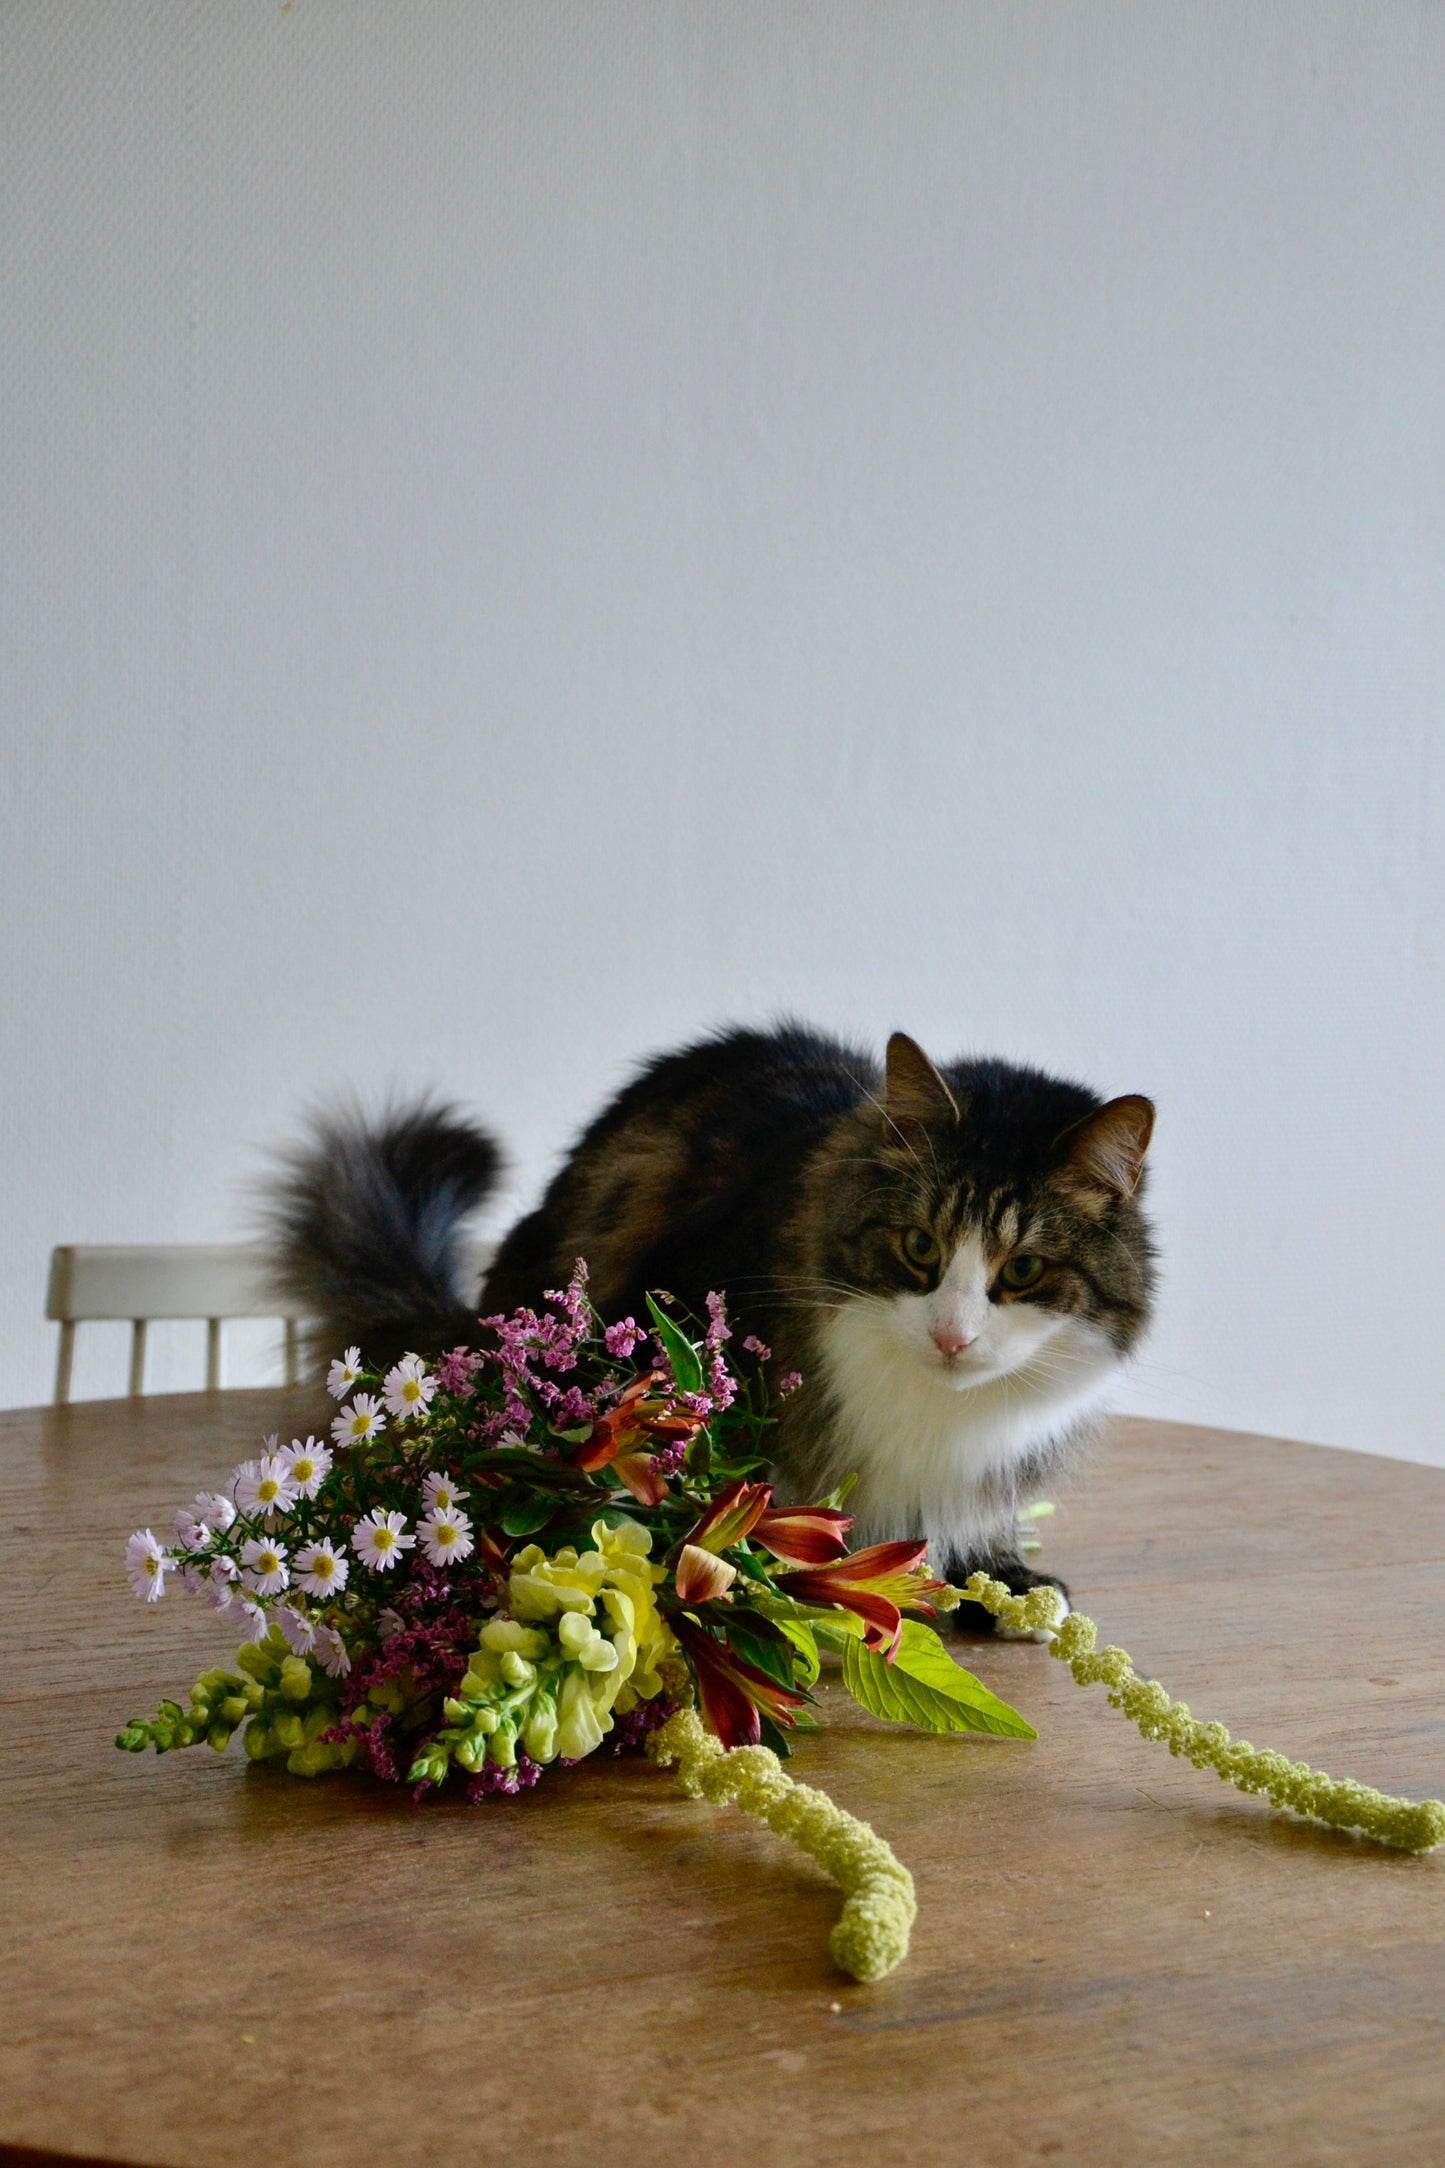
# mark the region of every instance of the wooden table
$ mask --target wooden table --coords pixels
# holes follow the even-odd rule
[[[973,1644],[964,1659],[1038,1724],[1037,1744],[919,1736],[878,1725],[826,1690],[829,1731],[792,1764],[882,1831],[916,1875],[922,1908],[907,1966],[871,1989],[843,1982],[825,1954],[837,1893],[808,1863],[733,1812],[691,1803],[641,1760],[586,1763],[517,1801],[411,1803],[405,1793],[353,1775],[308,1783],[202,1749],[157,1760],[115,1753],[112,1733],[228,1650],[209,1614],[176,1593],[151,1610],[129,1597],[120,1563],[124,1537],[223,1477],[263,1430],[292,1428],[305,1400],[277,1390],[0,1415],[4,1544],[1,2142],[145,2163],[527,2162],[532,2168],[763,2161],[776,2168],[875,2162],[1435,2163],[1445,2157],[1445,1857],[1401,1858],[1284,1818],[1169,1760],[1033,1645]],[[1048,1527],[1046,1553],[1102,1628],[1197,1709],[1260,1743],[1413,1796],[1445,1787],[1445,1476],[1415,1466],[1258,1438],[1124,1421]]]

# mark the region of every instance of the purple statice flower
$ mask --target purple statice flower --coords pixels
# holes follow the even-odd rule
[[[634,1348],[645,1335],[631,1315],[606,1327],[603,1337],[608,1352],[614,1359],[625,1360],[630,1357]]]
[[[704,1343],[711,1353],[716,1353],[725,1341],[732,1336],[731,1328],[727,1320],[725,1298],[721,1293],[710,1292],[706,1298],[709,1321]]]
[[[688,1441],[679,1439],[670,1442],[654,1455],[654,1469],[659,1476],[669,1477],[678,1473],[684,1465]]]
[[[499,1794],[514,1795],[535,1785],[543,1771],[524,1751],[518,1751],[515,1768],[507,1769],[489,1761],[468,1782],[466,1796],[469,1804],[477,1804],[487,1797]]]
[[[477,1370],[482,1367],[485,1359],[481,1353],[461,1345],[438,1358],[434,1366],[434,1374],[442,1391],[462,1398],[471,1397],[473,1379]]]
[[[654,1334],[651,1339],[651,1352],[649,1364],[659,1390],[668,1393],[675,1393],[677,1388],[669,1356],[661,1338]]]
[[[715,1412],[722,1412],[731,1405],[736,1396],[736,1384],[721,1353],[715,1352],[709,1365],[708,1382]]]
[[[772,1350],[754,1334],[748,1334],[742,1344],[746,1351],[756,1356],[760,1362],[765,1362],[771,1359]]]
[[[595,1420],[597,1409],[578,1387],[572,1386],[560,1395],[551,1409],[551,1420],[560,1429],[572,1429]]]
[[[788,1395],[797,1389],[803,1383],[802,1374],[796,1371],[789,1371],[778,1381],[778,1391],[780,1396]]]
[[[383,1712],[375,1718],[365,1733],[365,1743],[359,1759],[369,1766],[372,1772],[384,1781],[399,1782],[400,1774],[390,1742],[393,1719]]]
[[[612,1732],[606,1742],[606,1750],[614,1755],[639,1748],[648,1734],[657,1729],[675,1713],[677,1704],[658,1694],[654,1699],[640,1702],[625,1715],[615,1718]]]

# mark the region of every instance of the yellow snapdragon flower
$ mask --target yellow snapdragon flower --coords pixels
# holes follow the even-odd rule
[[[568,1545],[549,1556],[536,1544],[526,1546],[514,1559],[508,1585],[507,1616],[491,1619],[483,1628],[456,1697],[445,1707],[450,1726],[441,1739],[463,1768],[476,1769],[484,1759],[513,1767],[518,1745],[536,1762],[582,1758],[601,1744],[615,1718],[660,1691],[659,1667],[674,1645],[657,1606],[654,1590],[665,1574],[650,1561],[651,1536],[634,1522],[615,1528],[599,1520],[592,1528],[593,1547],[580,1552]]]

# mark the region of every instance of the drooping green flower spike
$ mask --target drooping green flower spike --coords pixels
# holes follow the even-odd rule
[[[1097,1651],[1095,1622],[1075,1612],[1059,1619],[1061,1596],[1044,1584],[1019,1597],[983,1573],[975,1573],[963,1587],[932,1598],[939,1609],[952,1610],[965,1600],[975,1602],[1016,1630],[1049,1633],[1049,1654],[1067,1664],[1078,1685],[1106,1684],[1108,1701],[1130,1719],[1146,1739],[1159,1740],[1198,1768],[1211,1767],[1222,1780],[1247,1793],[1264,1794],[1275,1806],[1340,1829],[1357,1830],[1375,1842],[1412,1853],[1424,1853],[1445,1842],[1445,1804],[1437,1800],[1410,1802],[1348,1779],[1340,1780],[1245,1741],[1233,1741],[1222,1723],[1201,1723],[1157,1681],[1140,1680],[1126,1651],[1113,1645]]]
[[[839,1808],[820,1789],[796,1783],[785,1774],[775,1754],[761,1745],[727,1749],[704,1729],[695,1708],[682,1707],[647,1739],[647,1753],[661,1767],[677,1764],[677,1782],[686,1794],[720,1804],[730,1801],[811,1856],[844,1889],[845,1902],[828,1944],[838,1967],[863,1983],[879,1980],[907,1956],[911,1927],[917,1908],[912,1877],[872,1828]]]

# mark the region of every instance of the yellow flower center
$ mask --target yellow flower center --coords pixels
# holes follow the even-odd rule
[[[377,1550],[385,1550],[392,1547],[394,1539],[391,1530],[384,1528],[380,1528],[376,1531],[374,1540]]]

